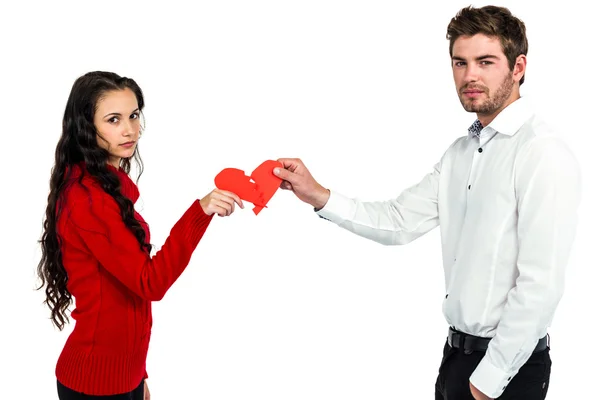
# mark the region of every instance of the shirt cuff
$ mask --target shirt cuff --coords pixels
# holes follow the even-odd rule
[[[470,382],[479,390],[487,396],[493,399],[498,398],[504,392],[512,377],[512,375],[503,371],[492,364],[486,354],[470,377]]]
[[[355,208],[356,206],[354,200],[332,190],[330,190],[330,195],[328,200],[324,207],[319,210],[314,209],[318,216],[322,218],[330,221],[338,225],[347,220],[351,219],[355,213]]]

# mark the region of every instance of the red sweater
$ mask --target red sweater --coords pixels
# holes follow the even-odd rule
[[[76,166],[74,175],[66,189],[64,207],[57,224],[57,230],[61,238],[62,260],[68,276],[67,288],[75,299],[75,308],[70,316],[76,321],[73,331],[68,338],[56,365],[56,377],[64,385],[76,391],[91,395],[112,395],[132,391],[147,376],[145,368],[152,323],[151,302],[161,299],[187,266],[196,247],[212,219],[203,212],[197,199],[173,227],[162,248],[152,258],[141,249],[135,237],[123,222],[118,205],[95,181],[90,175],[84,172],[83,186],[74,180],[84,169]],[[112,172],[117,174],[121,182],[121,193],[135,203],[139,196],[138,188],[123,170],[109,167]],[[136,211],[135,216],[146,230],[146,239],[150,241],[147,225]]]

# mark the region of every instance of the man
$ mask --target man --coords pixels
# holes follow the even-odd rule
[[[528,44],[524,24],[505,8],[489,6],[481,8],[464,7],[450,22],[447,30],[454,81],[460,101],[466,111],[476,113],[477,119],[464,135],[453,143],[428,175],[419,183],[405,190],[395,199],[384,202],[362,202],[325,188],[317,182],[300,159],[280,159],[284,168],[275,168],[274,173],[283,179],[282,188],[290,190],[301,200],[313,206],[318,215],[358,235],[388,245],[405,245],[440,225],[446,288],[443,310],[450,327],[435,388],[437,399],[522,399],[545,398],[548,388],[551,364],[547,332],[563,290],[565,270],[576,227],[576,211],[580,202],[580,176],[579,165],[567,147],[534,114],[519,91],[524,80]]]

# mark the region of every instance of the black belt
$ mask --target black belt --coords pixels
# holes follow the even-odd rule
[[[465,352],[481,351],[484,352],[486,351],[491,338],[486,338],[470,335],[456,330],[450,327],[447,340],[448,345],[454,348],[461,348],[461,341],[463,341],[463,348]],[[540,339],[533,351],[534,353],[545,350],[548,346],[549,339],[547,334],[546,336]]]

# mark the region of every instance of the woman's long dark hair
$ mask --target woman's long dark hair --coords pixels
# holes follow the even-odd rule
[[[144,229],[134,216],[133,203],[122,194],[118,176],[108,168],[109,153],[97,145],[97,130],[94,124],[94,117],[98,102],[107,92],[129,88],[136,96],[140,113],[144,106],[143,92],[134,80],[108,72],[90,72],[80,77],[75,81],[68,99],[63,119],[62,134],[55,150],[55,163],[51,172],[50,187],[41,240],[42,256],[37,269],[38,276],[41,281],[38,290],[46,286],[45,292],[46,296],[45,304],[50,308],[52,321],[61,331],[69,320],[66,312],[72,301],[72,297],[67,288],[68,277],[62,262],[61,239],[57,232],[57,222],[62,209],[65,187],[71,179],[74,165],[83,163],[87,172],[98,181],[106,193],[113,197],[120,208],[123,221],[136,237],[142,249],[149,253],[152,247],[147,243]],[[133,157],[138,165],[138,181],[143,169],[143,163],[136,147]],[[131,167],[131,159],[121,159],[121,166],[128,175]],[[82,173],[78,184],[84,177]]]

